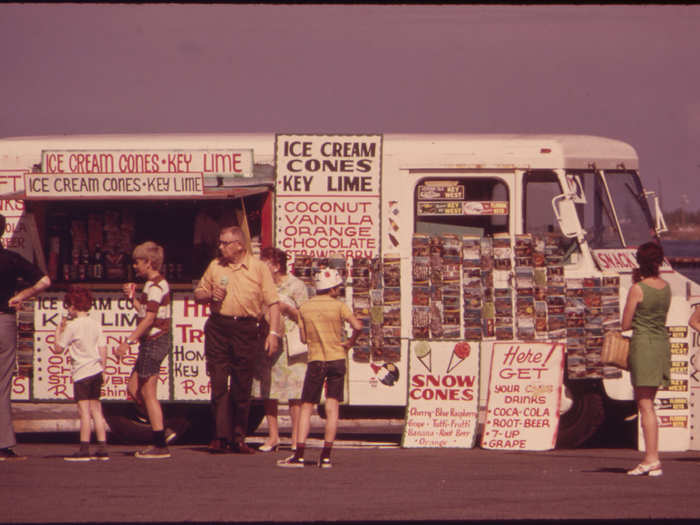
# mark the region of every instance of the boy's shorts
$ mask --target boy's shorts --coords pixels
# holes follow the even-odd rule
[[[324,381],[326,382],[326,398],[336,399],[341,403],[344,399],[344,379],[346,371],[346,363],[345,359],[330,361],[313,361],[308,363],[303,386],[301,398],[302,402],[306,402],[316,404],[320,402]]]
[[[79,380],[74,383],[74,397],[75,401],[92,400],[100,400],[101,388],[103,384],[103,378],[102,371],[96,374]]]
[[[140,341],[138,356],[134,368],[140,378],[147,378],[159,374],[161,364],[165,357],[169,354],[171,347],[169,333],[165,333],[153,339],[148,339]]]

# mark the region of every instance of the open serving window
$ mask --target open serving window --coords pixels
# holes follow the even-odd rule
[[[42,165],[25,179],[27,210],[34,219],[49,276],[55,284],[65,284],[78,282],[110,288],[133,278],[131,254],[136,245],[149,240],[164,246],[165,259],[162,271],[170,283],[189,283],[201,277],[207,265],[216,254],[219,228],[237,224],[247,233],[253,250],[272,241],[271,193],[273,186],[273,165],[252,163],[252,150],[243,150],[241,155],[247,163],[242,174],[231,175],[224,170],[214,173],[202,173],[202,166],[189,166],[186,172],[141,173],[148,165],[132,167],[139,173],[109,172],[126,156],[118,152],[101,152],[113,156],[115,166],[103,159],[99,165],[90,164],[83,154],[80,174],[58,169],[67,166],[72,152],[58,152],[64,157],[62,166],[58,162],[56,152],[44,152]],[[202,163],[213,162],[212,151],[202,151]],[[92,167],[108,173],[84,173]],[[158,157],[158,151],[149,153],[150,157]],[[171,155],[162,152],[163,160]],[[190,157],[196,157],[197,152],[190,152]]]

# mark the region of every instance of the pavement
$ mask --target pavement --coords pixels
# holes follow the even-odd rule
[[[626,519],[635,521],[665,519],[675,524],[700,518],[697,489],[700,478],[700,452],[662,453],[664,475],[656,478],[626,476],[625,471],[639,462],[640,452],[633,450],[591,449],[518,452],[475,449],[409,449],[334,445],[332,469],[317,469],[318,449],[307,450],[306,457],[312,464],[300,469],[279,468],[275,462],[289,455],[289,450],[249,455],[207,453],[206,445],[171,445],[172,458],[149,460],[134,458],[135,446],[108,445],[111,460],[75,463],[62,460],[77,449],[74,442],[20,443],[16,450],[29,457],[25,461],[0,462],[0,521],[6,523],[120,523],[245,522],[264,523],[332,522],[336,523],[361,522],[419,523],[444,521],[523,520],[541,521]]]
[[[177,443],[170,446],[171,459],[143,460],[133,457],[138,445],[108,444],[111,460],[74,463],[62,460],[76,450],[78,424],[75,404],[56,405],[16,403],[13,409],[18,438],[17,452],[28,457],[23,461],[0,462],[0,523],[152,523],[211,522],[292,523],[303,522],[364,523],[459,522],[599,520],[666,520],[674,524],[700,520],[697,488],[700,483],[700,451],[662,453],[664,475],[657,478],[626,476],[626,471],[640,461],[641,452],[631,449],[594,448],[537,452],[500,451],[479,449],[404,449],[399,446],[403,420],[340,420],[339,437],[333,448],[333,469],[316,469],[324,420],[314,414],[306,458],[311,464],[301,469],[279,468],[275,462],[290,455],[288,439],[289,417],[283,408],[278,416],[283,440],[280,449],[271,453],[211,455],[204,443]],[[248,441],[254,445],[262,444],[267,430],[264,423]]]

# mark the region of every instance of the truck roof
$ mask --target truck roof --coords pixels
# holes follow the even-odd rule
[[[638,169],[638,159],[635,149],[625,142],[597,136],[564,134],[399,134],[385,133],[383,137],[384,156],[396,157],[401,169],[461,168],[584,169],[595,167],[599,169]],[[0,139],[0,170],[26,168],[27,157],[40,160],[42,150],[55,149],[75,150],[104,149],[206,149],[253,148],[256,162],[270,162],[274,160],[275,133],[169,133],[165,134],[105,134],[16,137]],[[345,135],[349,141],[356,141],[361,134],[328,134],[329,140],[338,141]],[[308,133],[317,136],[323,134]]]

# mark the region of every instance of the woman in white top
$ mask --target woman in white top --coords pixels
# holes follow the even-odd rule
[[[260,258],[267,263],[277,287],[280,303],[280,310],[284,321],[282,327],[282,352],[277,360],[269,362],[263,369],[263,378],[261,378],[261,396],[265,398],[265,412],[269,430],[268,437],[259,450],[263,452],[269,452],[277,449],[280,443],[277,416],[278,400],[287,400],[292,423],[291,442],[293,449],[296,442],[301,402],[300,397],[304,379],[307,351],[306,346],[300,340],[298,326],[298,309],[308,298],[307,288],[303,281],[292,275],[287,273],[287,253],[277,248],[268,247],[262,250]]]

